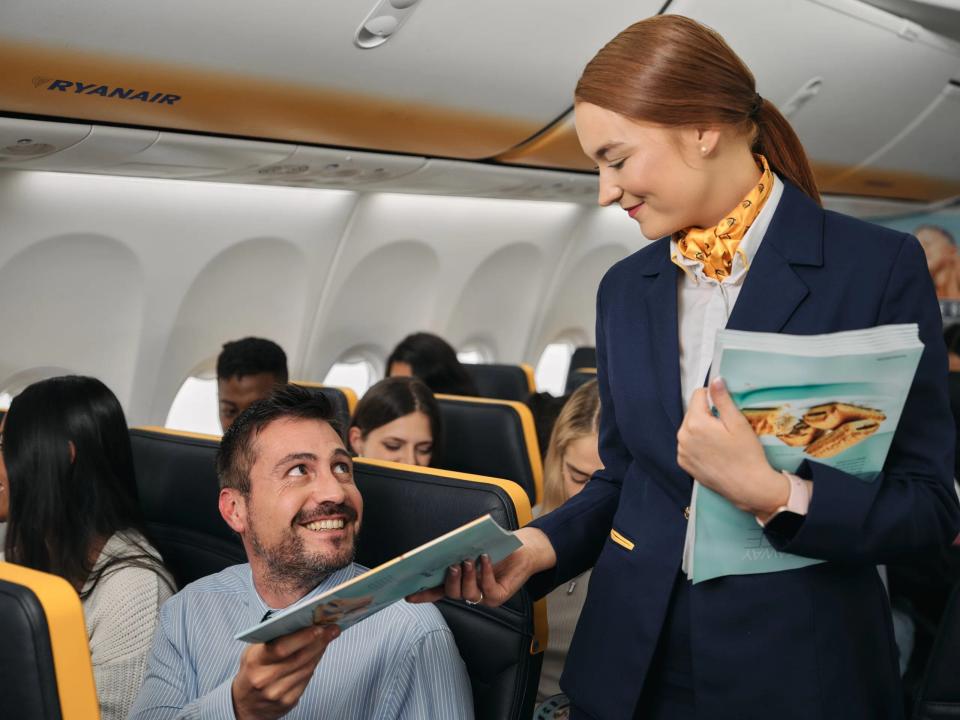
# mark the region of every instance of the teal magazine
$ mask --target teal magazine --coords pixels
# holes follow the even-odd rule
[[[756,431],[770,464],[777,469],[795,472],[804,461],[821,463],[851,474],[865,482],[873,482],[882,469],[923,349],[916,324],[903,324],[812,336],[721,330],[717,335],[710,376],[724,378],[731,396]],[[822,561],[778,552],[768,541],[753,515],[738,509],[721,496],[695,482],[684,554],[684,570],[694,583],[723,576],[792,570]]]
[[[314,624],[335,624],[344,630],[393,603],[413,593],[442,584],[448,567],[486,553],[495,564],[522,545],[511,533],[504,530],[489,515],[485,515],[360,575],[320,595],[303,600],[275,614],[268,619],[237,634],[234,639],[252,643],[266,642]]]

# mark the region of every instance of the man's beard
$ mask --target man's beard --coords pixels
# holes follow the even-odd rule
[[[331,551],[308,552],[304,540],[294,527],[289,528],[282,539],[270,546],[264,544],[256,530],[254,515],[248,516],[248,536],[252,549],[264,563],[267,574],[266,580],[273,585],[304,594],[316,586],[332,573],[352,563],[355,557],[356,531],[348,538],[343,540]],[[354,523],[357,513],[351,506],[325,503],[308,513],[299,512],[292,522],[294,526],[309,522],[312,518],[339,514],[345,516],[345,527]]]

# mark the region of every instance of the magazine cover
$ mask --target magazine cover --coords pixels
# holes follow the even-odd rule
[[[495,564],[522,545],[512,534],[502,529],[490,515],[486,515],[362,574],[320,595],[303,600],[260,623],[237,634],[234,639],[252,643],[266,642],[313,624],[335,624],[344,630],[391,604],[419,591],[442,585],[447,568],[468,559],[475,559],[485,552]]]
[[[923,349],[914,324],[808,338],[799,354],[785,345],[796,344],[796,336],[720,331],[711,377],[723,376],[731,396],[757,434],[772,467],[794,473],[805,460],[831,466],[871,483],[882,469]],[[793,569],[821,561],[780,552],[770,544],[752,514],[739,510],[720,495],[697,484],[693,506],[687,569],[694,583],[725,575],[759,573]],[[753,335],[763,349],[747,349]]]

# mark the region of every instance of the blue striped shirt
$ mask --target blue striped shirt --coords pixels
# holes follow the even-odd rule
[[[285,718],[318,720],[417,719],[457,720],[474,718],[470,682],[450,631],[436,607],[398,602],[344,631],[328,647],[298,704]],[[236,633],[259,622],[268,609],[254,588],[250,565],[235,566],[190,584],[163,605],[144,683],[130,716],[131,720],[234,719],[231,685],[246,643],[232,639]],[[309,594],[316,595],[365,571],[355,564],[335,572]]]

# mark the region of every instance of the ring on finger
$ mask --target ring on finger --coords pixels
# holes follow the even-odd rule
[[[484,597],[483,593],[481,590],[479,599],[474,601],[475,600],[465,599],[466,604],[471,606],[475,606],[479,604],[483,601]]]

